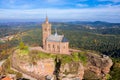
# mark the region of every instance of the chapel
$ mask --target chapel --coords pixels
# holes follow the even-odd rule
[[[48,18],[46,15],[46,20],[45,21],[42,25],[42,37],[43,49],[48,52],[51,53],[67,54],[69,54],[69,42],[65,37],[64,35],[60,35],[56,32],[58,31],[56,29],[54,34],[51,34],[51,26],[52,26],[50,22],[49,24]]]

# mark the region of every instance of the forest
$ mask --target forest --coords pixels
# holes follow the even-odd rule
[[[65,23],[61,22],[60,23],[56,22],[57,23],[53,22],[52,25],[52,32],[54,35],[54,29],[57,28],[59,34],[63,34],[67,37],[70,42],[70,47],[73,48],[81,49],[94,50],[102,53],[106,55],[108,55],[115,58],[119,58],[120,56],[120,24],[117,23],[115,24],[96,21],[96,22],[63,22]],[[41,23],[29,22],[30,23],[13,23],[15,24],[8,23],[4,24],[6,23],[0,25],[0,36],[1,38],[5,36],[14,34],[18,34],[22,35],[18,32],[22,32],[26,33],[21,36],[17,36],[20,37],[21,37],[24,42],[28,45],[32,46],[39,45],[37,44],[41,45]],[[18,45],[19,41],[19,39],[14,38],[14,39],[8,42],[8,40],[6,43],[2,43],[0,40],[1,48],[0,47],[1,51],[2,49],[3,48],[10,47]]]

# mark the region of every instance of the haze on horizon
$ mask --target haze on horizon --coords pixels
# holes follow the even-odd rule
[[[43,19],[46,15],[46,11],[48,16],[48,17],[53,20],[53,19],[58,20],[72,20],[89,21],[104,21],[117,23],[119,22],[120,24],[120,0],[0,0],[0,20],[9,19],[22,19],[26,20],[39,19]]]

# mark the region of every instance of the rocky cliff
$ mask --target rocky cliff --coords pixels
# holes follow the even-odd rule
[[[84,78],[87,79],[105,79],[107,74],[109,73],[110,69],[113,64],[112,60],[107,56],[103,55],[100,55],[92,53],[88,53],[87,55],[88,59],[87,66],[86,64],[85,69]]]
[[[111,59],[107,56],[103,55],[99,55],[95,53],[91,52],[86,52],[85,54],[86,60],[85,64],[82,60],[81,62],[82,59],[78,60],[75,58],[77,60],[73,60],[73,57],[72,59],[71,55],[64,55],[67,56],[71,56],[69,57],[71,58],[65,57],[68,61],[62,60],[64,57],[63,55],[62,58],[55,56],[62,56],[60,55],[52,55],[47,54],[47,56],[44,55],[45,58],[43,58],[43,56],[35,59],[32,59],[32,62],[31,60],[31,56],[25,55],[19,55],[19,54],[16,50],[15,52],[11,57],[12,67],[18,70],[35,78],[38,80],[70,80],[74,80],[91,79],[101,79],[105,80],[106,76],[109,72],[112,65],[113,64]],[[37,52],[37,54],[43,54],[43,53],[41,53]],[[39,57],[37,56],[39,55],[35,56],[33,57]],[[36,53],[32,53],[36,55]],[[79,54],[78,56],[80,56]]]

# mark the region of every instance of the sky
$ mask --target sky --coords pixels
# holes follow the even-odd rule
[[[49,19],[54,20],[65,20],[88,21],[104,21],[117,23],[119,22],[120,24],[120,0],[0,0],[0,20],[7,19],[44,19],[47,13]]]

